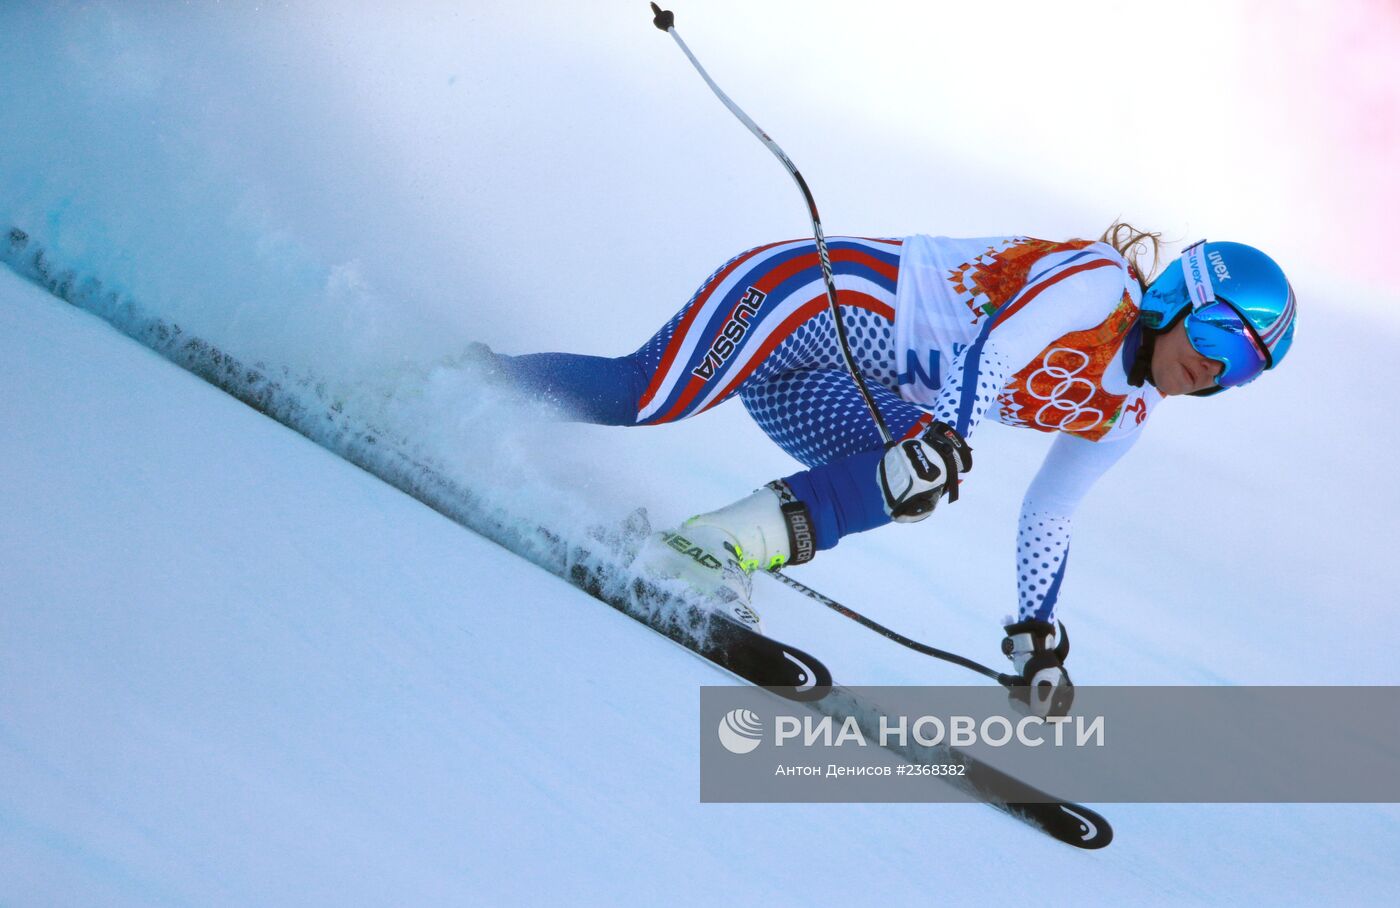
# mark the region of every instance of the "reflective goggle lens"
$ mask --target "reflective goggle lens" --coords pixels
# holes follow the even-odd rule
[[[1200,354],[1223,364],[1224,368],[1215,380],[1216,385],[1227,388],[1242,385],[1254,379],[1268,367],[1268,356],[1261,343],[1233,306],[1217,299],[1194,310],[1186,316],[1186,332],[1191,345]]]

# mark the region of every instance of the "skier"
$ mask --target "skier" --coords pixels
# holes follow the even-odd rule
[[[811,239],[774,243],[743,252],[711,275],[682,309],[635,353],[615,359],[562,353],[494,357],[493,368],[513,384],[558,405],[573,419],[607,425],[654,425],[693,416],[737,395],[768,437],[809,468],[770,482],[746,497],[658,535],[641,556],[645,568],[663,576],[684,578],[749,625],[760,623],[751,603],[751,573],[806,562],[850,533],[929,517],[941,499],[958,500],[961,477],[973,467],[969,439],[982,417],[1057,435],[1023,500],[1014,562],[1019,592],[1019,614],[1005,620],[1002,646],[1019,680],[1018,695],[1042,716],[1073,687],[1064,666],[1069,641],[1055,613],[1068,559],[1072,513],[1093,482],[1130,449],[1154,407],[1166,396],[1208,396],[1250,382],[1285,357],[1294,335],[1295,294],[1278,265],[1261,251],[1238,243],[1202,242],[1191,246],[1149,283],[1136,261],[1151,248],[1149,275],[1157,268],[1158,236],[1118,222],[1098,240],[1047,241],[1023,236],[963,239],[917,235],[899,239],[831,238],[829,246],[845,340],[896,443],[886,447],[846,366]]]

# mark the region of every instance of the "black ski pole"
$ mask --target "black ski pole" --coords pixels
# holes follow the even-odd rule
[[[1008,688],[1012,688],[1019,680],[1016,676],[998,672],[994,669],[962,656],[918,642],[880,624],[777,570],[765,572],[797,591],[891,640],[920,653],[970,669],[994,680]]]
[[[829,306],[845,365],[872,417],[886,447],[893,446],[894,440],[855,362],[840,315],[828,249],[813,196],[803,178],[790,159],[776,143],[719,88],[698,61],[674,28],[674,13],[662,9],[653,1],[654,23],[658,29],[669,33],[697,71],[718,98],[780,161],[795,181],[807,205],[812,225]]]

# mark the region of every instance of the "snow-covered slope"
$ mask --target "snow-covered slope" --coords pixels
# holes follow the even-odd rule
[[[902,873],[907,845],[885,850],[842,833],[843,824],[905,827],[890,839],[912,843],[928,835],[927,816],[862,808],[707,808],[697,804],[697,686],[728,681],[713,667],[158,358],[103,324],[3,272],[0,278],[4,421],[0,641],[0,898],[8,904],[211,904],[602,903],[670,894],[696,904],[732,897],[820,900],[822,893],[855,898],[874,870],[889,878],[889,892],[913,899],[924,876]],[[948,811],[979,830],[983,848],[1019,825],[977,807]],[[843,840],[842,858],[815,869],[805,858],[814,842]]]
[[[707,663],[468,531],[9,273],[0,271],[0,419],[7,428],[0,456],[0,590],[0,895],[11,904],[203,904],[606,903],[663,900],[680,904],[913,902],[937,898],[978,902],[1019,898],[1024,887],[1007,863],[1025,861],[1057,867],[1060,898],[1106,904],[1366,897],[1396,872],[1383,848],[1400,830],[1395,811],[1361,807],[1114,807],[1120,840],[1106,853],[1075,853],[979,805],[699,805],[695,717],[698,685],[729,680]],[[862,660],[900,654],[789,599],[772,616],[851,675]]]

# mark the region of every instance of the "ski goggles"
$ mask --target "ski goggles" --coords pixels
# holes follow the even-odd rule
[[[1188,313],[1185,320],[1186,332],[1191,346],[1200,354],[1223,365],[1223,369],[1214,379],[1216,385],[1222,388],[1238,387],[1258,377],[1268,367],[1269,359],[1266,349],[1251,327],[1229,303],[1218,300]]]
[[[1203,241],[1182,252],[1182,267],[1192,308],[1185,318],[1186,334],[1191,345],[1199,354],[1222,364],[1223,369],[1214,379],[1217,388],[1238,387],[1258,377],[1271,363],[1270,354],[1253,327],[1231,303],[1215,295],[1203,253]]]

